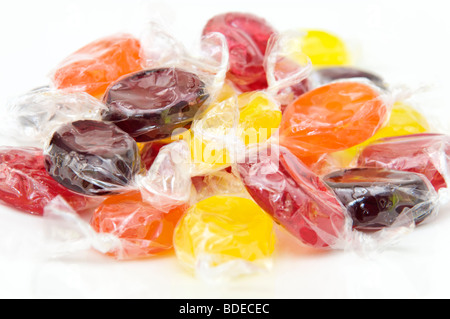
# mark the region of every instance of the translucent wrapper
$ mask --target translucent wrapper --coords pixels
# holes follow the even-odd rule
[[[309,90],[308,78],[312,71],[312,64],[310,58],[303,52],[295,47],[295,44],[298,40],[300,33],[292,30],[273,34],[269,41],[264,64],[267,75],[268,88],[267,89],[271,96],[277,99],[280,105],[288,105],[305,92]]]
[[[266,70],[268,86],[267,90],[241,93],[237,91],[227,92],[196,115],[192,125],[190,138],[196,172],[194,175],[203,175],[223,169],[230,166],[236,162],[236,158],[250,145],[262,143],[272,138],[277,132],[282,119],[281,104],[287,103],[294,98],[297,87],[310,74],[311,66],[307,57],[303,55],[303,63],[294,60],[294,55],[298,58],[302,53],[289,51],[286,43],[295,37],[295,33],[287,32],[281,34],[273,35],[270,39],[265,58],[264,66]]]
[[[42,87],[26,93],[11,100],[8,104],[6,122],[3,128],[3,135],[11,138],[19,145],[43,148],[47,145],[50,137],[56,129],[63,124],[80,120],[101,120],[101,113],[106,109],[105,105],[85,92],[73,92],[71,93],[60,90],[56,90],[49,87]]]
[[[190,54],[179,41],[166,32],[163,26],[155,23],[149,23],[143,33],[141,55],[143,59],[144,70],[123,76],[109,86],[103,98],[107,109],[102,115],[103,120],[114,123],[124,131],[131,135],[137,142],[148,142],[170,138],[175,130],[183,128],[189,129],[195,114],[204,106],[214,99],[223,85],[228,65],[228,53],[224,37],[220,33],[209,34],[203,37],[196,55]]]
[[[321,248],[337,245],[340,239],[348,230],[347,221],[345,211],[339,202],[325,184],[289,151],[283,147],[273,144],[266,144],[249,150],[245,158],[237,164],[237,170],[249,193],[262,209],[304,244],[314,247]]]
[[[69,205],[59,197],[46,206],[44,215],[49,221],[46,225],[48,229],[50,253],[57,255],[70,253],[91,248],[120,260],[142,258],[151,256],[165,252],[174,248],[172,239],[174,228],[185,211],[189,206],[190,201],[195,198],[189,172],[183,164],[189,163],[189,150],[187,144],[183,141],[172,143],[162,148],[150,169],[145,175],[139,175],[136,179],[136,183],[122,190],[121,194],[105,197],[94,213],[89,222],[74,215]]]
[[[303,244],[315,248],[346,249],[364,253],[382,249],[394,243],[415,228],[417,220],[434,215],[437,210],[436,195],[430,184],[422,175],[411,173],[405,175],[395,171],[389,171],[388,176],[374,176],[366,172],[361,172],[346,185],[350,193],[343,195],[329,180],[333,175],[338,182],[345,182],[334,175],[341,173],[335,172],[323,179],[314,173],[286,148],[272,143],[248,151],[244,159],[237,164],[237,170],[247,190],[258,205],[276,221]],[[374,220],[379,216],[386,218],[383,226],[371,228],[372,232],[367,232],[364,227],[358,229],[355,225],[356,215]],[[370,211],[372,216],[365,216],[365,211]]]
[[[417,134],[380,139],[370,144],[361,150],[358,157],[357,165],[363,167],[375,167],[405,171],[413,172],[423,174],[431,183],[436,191],[441,191],[442,195],[448,192],[450,157],[450,139],[449,135],[428,133],[430,134]]]
[[[268,88],[264,66],[267,44],[270,38],[276,31],[267,21],[262,18],[248,13],[231,12],[217,15],[208,20],[201,34],[206,35],[216,32],[223,34],[226,40],[229,54],[230,66],[226,77],[241,91],[246,92]]]
[[[179,68],[197,75],[205,83],[210,101],[214,101],[219,92],[224,84],[229,65],[229,56],[227,43],[225,38],[221,33],[213,32],[203,35],[198,45],[193,50],[188,50],[184,44],[166,32],[167,28],[163,25],[155,22],[150,22],[145,28],[141,38],[142,46],[141,55],[143,58],[146,69],[163,68],[168,67]]]

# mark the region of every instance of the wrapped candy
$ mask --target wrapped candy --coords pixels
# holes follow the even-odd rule
[[[297,84],[302,82],[310,74],[311,66],[309,60],[305,55],[303,63],[294,63],[292,57],[293,52],[289,51],[286,43],[298,34],[287,32],[274,36],[270,40],[266,55],[265,66],[268,85],[266,90],[235,94],[227,99],[211,103],[204,111],[197,114],[191,128],[192,133],[191,142],[195,151],[193,155],[193,161],[198,164],[198,174],[203,174],[225,168],[236,162],[237,157],[249,146],[254,144],[263,143],[268,140],[275,138],[282,119],[281,107],[283,103],[289,103],[295,96],[294,92]]]
[[[245,159],[238,162],[237,169],[247,190],[254,200],[277,222],[303,243],[309,246],[320,248],[337,246],[346,233],[346,218],[345,211],[330,189],[312,172],[290,152],[285,148],[271,143],[248,154]]]
[[[8,130],[7,134],[11,136],[21,144],[29,145],[42,149],[45,157],[45,167],[49,175],[62,185],[75,192],[85,195],[103,195],[115,192],[119,188],[127,186],[141,169],[138,149],[135,141],[127,134],[113,124],[101,121],[101,114],[106,108],[102,103],[84,92],[67,93],[60,90],[45,88],[40,90],[32,91],[14,100],[8,109],[9,115],[5,126]]]
[[[60,63],[52,75],[52,84],[57,89],[86,92],[97,98],[101,98],[109,85],[124,75],[135,72],[142,69],[142,60],[140,56],[141,48],[140,40],[129,34],[117,34],[96,40],[73,53]]]
[[[334,172],[324,177],[324,181],[334,192],[346,208],[353,221],[353,228],[358,230],[369,231],[379,230],[392,225],[403,211],[407,209],[412,216],[416,225],[421,223],[436,210],[436,196],[433,188],[425,176],[413,173],[377,168],[355,168]]]
[[[145,174],[136,176],[135,183],[128,188],[124,188],[121,194],[104,197],[88,222],[73,214],[73,209],[60,197],[56,198],[46,206],[44,216],[48,222],[49,245],[53,254],[66,254],[81,250],[93,248],[98,251],[119,260],[127,260],[148,257],[166,252],[173,248],[173,232],[179,220],[188,207],[193,196],[194,192],[189,171],[189,149],[185,141],[178,141],[162,147],[150,168]]]
[[[153,23],[148,25],[142,38],[142,53],[145,69],[125,76],[110,85],[105,94],[103,100],[108,109],[102,113],[102,119],[115,124],[130,135],[138,142],[147,142],[166,139],[172,136],[174,130],[181,128],[189,128],[195,115],[208,98],[214,99],[225,78],[228,57],[225,40],[221,34],[210,34],[202,38],[198,57],[188,54],[182,45],[170,35],[165,32],[162,26]]]
[[[204,83],[195,74],[176,68],[158,68],[160,69],[145,70],[127,76],[113,83],[105,94],[104,101],[108,108],[103,114],[103,120],[114,123],[123,130],[129,134],[138,142],[146,142],[170,137],[173,131],[178,128],[189,126],[194,116],[208,97]]]
[[[99,121],[85,120],[70,123],[63,125],[54,132],[45,151],[45,166],[48,173],[58,182],[73,191],[88,195],[105,195],[114,193],[131,183],[134,177],[141,169],[138,148],[133,138],[113,124]]]
[[[21,211],[35,215],[42,216],[46,205],[55,198],[60,196],[79,213],[83,213],[95,208],[99,204],[99,200],[88,196],[84,196],[71,191],[58,183],[47,173],[44,164],[44,156],[41,149],[32,147],[5,147],[0,150],[0,200],[5,204]]]
[[[374,167],[412,172],[422,174],[427,177],[436,190],[444,189],[448,187],[449,179],[450,153],[450,136],[442,134],[425,133],[423,134],[416,134],[394,137],[383,138],[373,142],[364,148],[359,155],[357,161],[357,165],[361,167]]]
[[[330,153],[349,148],[370,138],[386,121],[391,105],[377,89],[368,84],[352,80],[347,81],[331,83],[312,90],[304,94],[287,107],[283,114],[280,130],[280,144],[286,147],[299,158],[304,159],[326,153]]]
[[[214,195],[202,200],[191,206],[176,228],[174,238],[175,251],[178,259],[188,269],[206,280],[218,280],[229,276],[233,277],[254,272],[258,270],[266,270],[270,265],[270,258],[274,250],[275,238],[272,220],[251,199],[229,195]]]
[[[259,90],[267,88],[266,74],[263,66],[265,57],[266,50],[269,39],[276,31],[265,20],[252,14],[246,13],[231,12],[215,16],[208,21],[203,30],[203,35],[213,32],[218,32],[223,34],[226,38],[228,46],[230,61],[230,68],[226,77],[231,81],[243,92]]]
[[[188,206],[187,204],[173,207],[169,210],[160,210],[150,203],[143,200],[140,191],[132,191],[127,193],[108,197],[103,201],[93,214],[90,223],[92,227],[97,233],[104,234],[110,234],[120,239],[121,243],[120,248],[109,250],[106,253],[119,259],[132,259],[151,256],[170,250],[173,246],[173,236],[175,227]]]

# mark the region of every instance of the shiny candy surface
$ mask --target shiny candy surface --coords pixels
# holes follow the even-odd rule
[[[133,191],[125,194],[111,196],[106,198],[97,209],[91,219],[91,224],[96,232],[103,233],[108,233],[117,236],[121,241],[121,248],[108,252],[108,254],[121,259],[130,259],[147,257],[173,249],[173,235],[175,227],[184,212],[188,206],[181,206],[174,208],[169,211],[162,211],[155,208],[151,205],[143,200],[139,191]]]
[[[265,20],[252,14],[233,12],[215,16],[207,22],[203,30],[203,34],[214,32],[222,33],[226,38],[228,44],[230,57],[230,68],[227,76],[238,88],[244,92],[263,89],[267,88],[267,83],[266,74],[263,66],[268,40],[275,31]]]
[[[288,148],[299,158],[342,150],[358,144],[370,138],[384,123],[387,118],[388,108],[379,92],[370,86],[359,82],[339,82],[319,87],[304,94],[285,109],[280,127],[280,144]]]
[[[62,125],[53,135],[46,151],[45,165],[48,172],[55,180],[64,186],[76,192],[88,195],[104,195],[114,193],[129,185],[135,175],[140,169],[140,161],[138,149],[135,141],[127,134],[114,125],[98,121],[85,120]]]
[[[414,219],[417,224],[421,222],[430,215],[433,211],[435,203],[429,200],[433,199],[434,191],[431,186],[426,180],[424,176],[413,173],[375,168],[356,168],[354,169],[343,170],[332,173],[324,177],[324,181],[330,186],[347,209],[353,221],[353,228],[360,230],[378,230],[392,225],[396,220],[400,214],[407,210],[415,208],[414,215]]]
[[[330,189],[296,157],[285,148],[270,145],[265,149],[261,149],[257,152],[248,156],[244,162],[238,164],[238,170],[244,184],[249,193],[258,204],[262,208],[277,222],[303,243],[313,247],[322,248],[335,245],[345,230],[345,219],[344,210]]]
[[[450,160],[450,136],[439,134],[424,133],[404,136],[386,138],[378,140],[364,148],[358,158],[357,162],[358,166],[371,167],[375,167],[405,171],[423,174],[432,184],[436,190],[448,187]]]
[[[122,76],[142,69],[140,53],[141,46],[139,40],[128,34],[120,34],[99,39],[89,44],[75,52],[62,61],[54,73],[53,78],[54,85],[59,89],[72,89],[78,91],[83,91],[100,98],[104,93],[108,86]]]
[[[186,267],[192,270],[201,263],[205,263],[210,267],[216,267],[235,260],[253,263],[257,263],[271,256],[274,250],[275,238],[273,227],[273,221],[250,199],[234,196],[212,196],[193,205],[182,219],[176,229],[174,237],[174,244],[177,257]]]
[[[103,120],[112,122],[129,134],[138,142],[144,142],[163,139],[170,137],[176,128],[187,127],[191,124],[194,116],[200,107],[208,97],[204,83],[195,74],[175,68],[160,68],[162,69],[145,70],[124,77],[110,86],[104,98],[104,102],[109,109],[103,113]]]
[[[0,151],[0,199],[3,203],[8,205],[21,211],[35,215],[43,215],[44,207],[57,196],[62,196],[72,208],[78,212],[83,212],[94,208],[98,202],[96,199],[78,194],[69,190],[55,181],[47,172],[44,166],[44,156],[41,149],[35,148],[2,148]]]

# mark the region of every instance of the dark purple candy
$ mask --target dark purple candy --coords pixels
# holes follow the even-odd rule
[[[341,202],[347,209],[353,221],[353,228],[359,230],[379,230],[385,227],[391,226],[403,211],[415,207],[414,216],[415,223],[418,224],[430,215],[433,211],[435,204],[433,200],[434,191],[431,186],[422,175],[408,172],[389,170],[378,168],[355,168],[353,169],[341,170],[330,174],[324,177],[324,182],[331,187]]]
[[[91,195],[103,195],[116,193],[131,182],[134,176],[140,169],[140,157],[137,145],[133,138],[113,124],[99,121],[83,120],[63,125],[54,133],[46,151],[45,164],[47,172],[58,182],[69,189],[82,194]]]
[[[121,129],[129,134],[138,142],[145,142],[162,139],[169,137],[176,128],[189,127],[197,111],[208,97],[204,83],[195,74],[175,68],[160,68],[162,69],[145,70],[123,77],[109,87],[104,97],[104,102],[109,109],[103,113],[103,120],[113,122]]]
[[[370,81],[374,84],[382,89],[386,89],[385,83],[381,77],[375,74],[362,70],[352,67],[331,67],[327,68],[323,68],[316,70],[313,74],[318,85],[324,85],[334,81],[339,80],[355,78],[362,78],[366,79]]]

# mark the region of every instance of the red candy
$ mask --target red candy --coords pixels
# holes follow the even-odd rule
[[[230,68],[227,76],[238,88],[244,92],[263,89],[267,88],[267,81],[264,66],[263,67],[267,44],[270,38],[275,31],[265,20],[251,14],[241,13],[226,13],[214,17],[208,21],[203,31],[203,35],[213,32],[218,32],[223,34],[226,38],[228,44],[230,56]]]
[[[6,204],[19,210],[36,215],[43,215],[44,207],[57,196],[61,195],[78,213],[94,207],[99,202],[95,199],[74,193],[58,183],[47,173],[44,164],[44,157],[42,151],[36,148],[22,148],[18,149],[10,148],[3,148],[0,152],[0,199]]]
[[[173,233],[176,225],[187,208],[187,205],[182,205],[174,208],[167,212],[156,209],[150,204],[143,201],[140,191],[134,191],[127,193],[108,197],[98,208],[95,212],[91,220],[91,224],[95,231],[101,233],[108,233],[117,236],[121,241],[121,248],[113,251],[108,252],[108,255],[114,256],[120,259],[129,259],[141,257],[147,257],[153,255],[172,249],[173,245]]]
[[[335,245],[344,232],[345,218],[344,210],[331,190],[313,173],[285,148],[273,145],[261,150],[254,156],[247,157],[245,163],[238,163],[238,171],[249,193],[262,209],[274,218],[274,220],[307,245],[319,248]]]
[[[446,178],[448,178],[448,169],[450,166],[450,137],[446,135],[436,134],[415,134],[381,139],[368,146],[363,150],[358,159],[358,166],[363,167],[375,167],[419,173],[425,175],[437,191],[442,188],[447,188]]]

